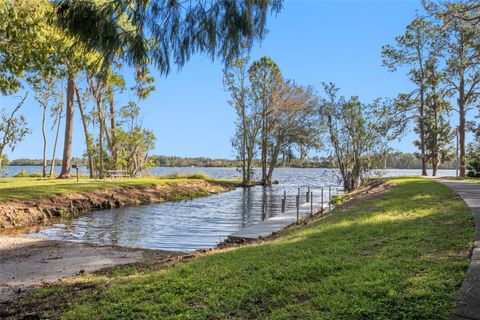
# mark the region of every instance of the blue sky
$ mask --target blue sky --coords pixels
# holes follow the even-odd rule
[[[421,6],[419,1],[313,1],[285,1],[283,10],[275,17],[270,17],[268,24],[269,33],[261,44],[256,44],[251,53],[252,60],[267,55],[274,59],[280,67],[284,76],[305,85],[312,85],[319,88],[322,81],[333,82],[342,88],[342,95],[357,95],[367,103],[377,97],[394,97],[400,92],[409,90],[410,86],[403,72],[391,73],[381,66],[381,46],[394,41],[395,36],[402,34]],[[204,156],[218,158],[234,158],[230,140],[234,132],[234,112],[227,102],[229,97],[222,84],[223,66],[220,61],[212,62],[205,56],[197,55],[181,70],[172,72],[168,77],[157,77],[155,83],[157,90],[141,104],[144,126],[153,130],[157,138],[154,154],[187,156]],[[41,158],[41,133],[40,129],[41,111],[33,99],[29,99],[23,110],[33,132],[9,155],[11,159],[20,158]],[[83,130],[76,110],[73,156],[80,156],[84,150]],[[399,142],[394,142],[392,146],[403,151],[416,151],[411,142],[416,138],[411,131]],[[125,104],[131,97],[126,93],[118,100],[117,105]],[[2,107],[6,103],[11,104],[11,100],[0,96]],[[130,70],[124,70],[127,77]],[[50,145],[54,141],[51,134]],[[63,140],[58,146],[63,147]]]

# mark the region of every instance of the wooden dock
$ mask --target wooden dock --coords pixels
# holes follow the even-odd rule
[[[267,237],[297,222],[297,209],[295,208],[286,211],[263,221],[240,230],[232,234],[227,238],[234,239],[255,239]],[[308,202],[300,205],[299,212],[299,220],[311,214],[312,203]],[[322,206],[320,202],[313,202],[313,212],[315,213],[321,210]],[[328,210],[328,203],[323,203],[324,210]]]

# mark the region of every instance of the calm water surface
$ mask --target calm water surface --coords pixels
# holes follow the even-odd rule
[[[338,171],[334,169],[302,169],[280,168],[275,170],[274,177],[280,183],[266,188],[259,186],[247,189],[239,188],[229,192],[193,200],[163,203],[99,211],[76,218],[67,223],[61,223],[28,234],[33,237],[94,243],[177,251],[191,251],[215,246],[233,232],[262,220],[262,207],[265,195],[267,195],[267,217],[277,215],[281,210],[281,199],[285,190],[287,194],[287,207],[295,207],[295,197],[299,187],[304,195],[307,186],[311,186],[315,201],[319,201],[322,187],[333,186],[331,194],[335,194],[339,181]],[[191,173],[202,171],[215,178],[235,178],[241,174],[234,168],[154,168],[151,173],[158,175],[179,172]],[[420,170],[388,170],[382,174],[388,176],[403,176],[420,175]],[[455,170],[440,170],[439,175],[450,176],[455,175]],[[325,202],[328,200],[328,187],[324,191]]]

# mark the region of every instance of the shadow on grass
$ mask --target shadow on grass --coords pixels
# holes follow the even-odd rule
[[[43,310],[49,315],[57,306],[68,310],[62,316],[69,319],[112,318],[122,319],[141,318],[256,319],[272,318],[281,319],[446,319],[451,313],[457,293],[469,264],[468,258],[473,236],[473,221],[468,207],[447,187],[426,179],[394,179],[399,186],[385,193],[380,199],[367,201],[353,207],[337,210],[330,216],[303,229],[299,229],[286,236],[263,244],[247,246],[226,252],[207,255],[160,270],[143,270],[139,272],[134,268],[127,268],[111,280],[102,276],[88,275],[76,280],[83,285],[91,284],[86,290],[73,289],[76,284],[56,287],[64,298],[56,301],[55,306],[48,303],[53,296],[46,293],[42,299],[26,299],[23,305],[46,306]]]

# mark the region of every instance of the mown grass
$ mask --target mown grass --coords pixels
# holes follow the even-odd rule
[[[379,199],[366,201],[354,206],[336,210],[332,215],[314,222],[305,227],[297,227],[272,241],[206,255],[192,260],[174,263],[162,269],[127,267],[114,269],[113,273],[86,275],[67,281],[63,285],[37,292],[36,304],[44,305],[52,304],[44,315],[66,319],[447,319],[452,310],[457,293],[467,270],[474,231],[473,219],[467,206],[447,187],[431,180],[418,178],[393,179],[398,186],[388,191]],[[59,305],[54,297],[60,293],[65,302]],[[75,291],[71,287],[80,285],[89,289]]]
[[[453,176],[449,177],[445,177],[445,179],[450,180],[456,180],[465,181],[478,182],[476,183],[480,182],[480,177],[467,177],[469,176],[461,177],[456,177]]]
[[[147,177],[95,180],[82,177],[78,183],[75,178],[67,180],[62,179],[48,178],[22,177],[0,178],[0,202],[4,202],[12,200],[28,200],[78,192],[87,192],[96,189],[102,189],[122,187],[143,186],[150,186],[159,185],[171,182],[180,182],[202,180],[234,185],[237,181],[221,180],[215,180],[205,175],[196,174],[192,175],[188,175],[161,177],[151,176]]]

